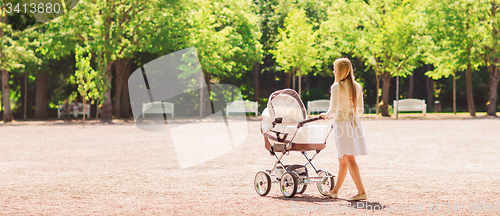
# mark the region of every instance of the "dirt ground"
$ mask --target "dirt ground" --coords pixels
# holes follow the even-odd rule
[[[254,175],[261,170],[270,169],[275,161],[264,147],[258,119],[248,121],[248,136],[244,142],[228,153],[213,160],[181,170],[169,132],[140,131],[131,122],[116,121],[111,124],[90,124],[84,128],[76,122],[51,121],[43,122],[17,122],[0,125],[0,215],[138,215],[289,215],[345,213],[350,214],[369,214],[430,215],[437,214],[464,215],[477,214],[500,215],[500,118],[420,118],[416,115],[399,120],[364,118],[362,124],[365,133],[369,155],[356,157],[369,200],[361,202],[349,202],[344,199],[357,193],[349,173],[339,194],[340,199],[332,199],[320,195],[315,185],[310,185],[305,193],[290,199],[284,198],[278,188],[278,184],[273,184],[269,195],[262,197],[255,192],[253,185]],[[338,164],[335,143],[331,135],[327,142],[327,147],[314,161],[316,166],[336,174]],[[305,164],[305,160],[297,151],[284,158],[286,164]]]

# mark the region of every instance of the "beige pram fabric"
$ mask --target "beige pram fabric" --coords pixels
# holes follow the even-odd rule
[[[269,98],[267,106],[262,114],[262,118],[261,129],[265,139],[267,149],[273,148],[274,151],[296,150],[297,151],[320,150],[325,148],[327,138],[332,129],[332,121],[315,121],[317,122],[307,124],[301,127],[297,126],[299,122],[306,120],[307,114],[303,103],[297,93],[291,89],[285,89],[274,92]],[[285,144],[290,144],[289,149],[285,149]],[[278,118],[279,122],[275,122]]]

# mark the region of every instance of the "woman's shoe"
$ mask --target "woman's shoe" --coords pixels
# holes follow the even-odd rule
[[[361,200],[365,200],[367,199],[366,192],[365,194],[351,197],[352,198],[348,198],[347,201],[354,201]]]
[[[338,198],[338,193],[332,193],[328,192],[324,194],[330,197],[335,199]]]

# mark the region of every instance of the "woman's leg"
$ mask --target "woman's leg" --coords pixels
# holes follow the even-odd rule
[[[343,156],[342,158],[339,158],[339,169],[337,181],[334,188],[329,192],[332,193],[338,193],[339,190],[343,183],[347,173],[347,169],[348,169],[346,160]]]
[[[365,191],[362,183],[360,174],[358,166],[356,162],[355,157],[354,155],[345,155],[344,157],[347,163],[347,166],[349,170],[351,176],[358,190],[358,192],[357,196],[365,194]]]

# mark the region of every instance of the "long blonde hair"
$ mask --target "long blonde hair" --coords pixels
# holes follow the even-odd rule
[[[336,83],[347,82],[348,91],[350,94],[351,101],[353,105],[354,111],[356,111],[357,104],[356,91],[355,82],[356,84],[355,78],[353,74],[353,69],[352,64],[350,60],[346,58],[340,58],[334,61],[334,70],[336,71],[335,82]]]

